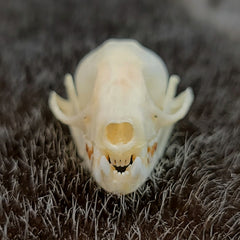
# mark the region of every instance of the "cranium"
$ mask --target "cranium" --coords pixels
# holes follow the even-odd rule
[[[145,182],[158,160],[162,156],[174,124],[186,115],[193,100],[192,90],[188,88],[175,98],[177,85],[180,79],[174,74],[168,80],[168,73],[165,65],[160,57],[134,40],[121,39],[123,40],[110,39],[91,52],[79,63],[75,75],[75,85],[70,74],[65,75],[65,84],[68,96],[68,100],[63,99],[54,92],[50,94],[49,103],[50,107],[55,117],[65,124],[68,124],[79,154],[84,160],[84,164],[92,174],[98,184],[106,190],[113,193],[126,194],[134,191]]]

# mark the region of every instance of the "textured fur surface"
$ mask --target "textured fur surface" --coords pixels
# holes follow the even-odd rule
[[[240,96],[239,44],[216,32],[213,27],[204,26],[190,19],[182,9],[171,1],[73,1],[25,0],[27,1],[0,1],[0,172],[0,239],[240,239]],[[171,74],[176,73],[182,78],[179,92],[189,86],[194,89],[195,101],[187,117],[177,124],[164,156],[146,184],[138,192],[125,196],[115,196],[107,193],[98,187],[86,171],[82,169],[79,158],[67,127],[59,123],[52,115],[46,102],[51,89],[64,96],[63,77],[65,73],[74,71],[79,60],[89,51],[110,37],[125,37],[134,38],[160,55],[165,62]]]

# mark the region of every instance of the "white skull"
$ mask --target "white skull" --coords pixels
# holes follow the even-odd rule
[[[110,39],[89,53],[78,65],[75,76],[76,90],[70,73],[65,78],[65,83],[69,100],[65,100],[52,91],[49,100],[50,107],[55,117],[69,126],[79,154],[84,160],[85,165],[93,175],[97,183],[109,192],[125,194],[135,191],[138,187],[144,183],[164,151],[174,123],[184,117],[187,113],[193,100],[193,94],[191,88],[187,89],[177,97],[174,97],[179,80],[178,76],[171,76],[168,84],[168,75],[166,67],[160,57],[134,40],[121,39],[123,40]]]

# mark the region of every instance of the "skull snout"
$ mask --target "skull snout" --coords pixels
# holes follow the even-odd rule
[[[122,122],[120,123],[111,123],[106,126],[105,131],[107,139],[111,144],[115,145],[122,144],[126,144],[131,141],[132,137],[133,139],[134,130],[132,124],[128,122]]]

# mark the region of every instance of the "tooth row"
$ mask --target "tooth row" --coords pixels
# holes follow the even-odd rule
[[[131,163],[129,166],[131,166],[130,170],[132,178],[133,177],[137,177],[140,173],[140,175],[145,173],[146,172],[144,168],[143,169],[142,160],[140,157],[136,157],[136,158],[132,165]],[[104,156],[102,156],[100,160],[100,167],[106,175],[109,175],[111,171],[111,165],[107,162],[107,158]],[[121,175],[129,175],[129,171],[127,170],[121,173],[116,170],[114,170],[113,173],[120,176]]]
[[[115,173],[113,174],[120,175],[129,175],[129,171],[125,170],[127,171],[120,173],[122,172],[118,172],[117,170],[112,171]]]
[[[132,163],[134,159],[133,155],[132,154],[129,161],[127,160],[122,160],[124,161],[120,160],[119,161],[113,160],[112,161],[110,157],[108,154],[107,158],[109,163],[111,163],[113,165],[118,166],[116,167],[121,166],[123,166],[121,167],[128,165],[130,163],[131,164]]]

